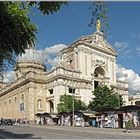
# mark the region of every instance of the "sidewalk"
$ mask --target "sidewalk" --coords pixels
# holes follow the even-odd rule
[[[136,136],[140,136],[140,130],[132,130],[132,133],[128,133],[124,132],[126,130],[124,129],[119,129],[107,128],[103,128],[87,127],[73,127],[65,126],[49,125],[33,125],[29,124],[31,125],[23,124],[25,125],[17,125],[20,126],[31,127],[44,128],[48,129],[63,130],[72,131],[72,132],[74,131],[79,132],[83,133],[81,132],[94,133],[108,134],[121,135],[127,135]]]

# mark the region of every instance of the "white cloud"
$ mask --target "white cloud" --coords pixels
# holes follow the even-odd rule
[[[126,42],[117,42],[119,41],[115,42],[114,47],[117,49],[124,49],[128,47],[128,43]]]
[[[139,56],[140,54],[140,48],[136,48],[136,50],[138,54]]]
[[[125,81],[125,80],[128,81],[129,85],[129,92],[131,93],[135,93],[139,91],[140,91],[140,76],[131,69],[127,69],[119,65],[117,65],[116,75],[118,80]]]
[[[121,55],[119,56],[125,57],[123,56],[127,57],[125,56],[130,57],[132,56],[131,53],[135,50],[131,48],[129,43],[127,42],[118,42],[118,41],[114,43],[114,46],[118,53],[119,54]]]
[[[130,33],[132,38],[140,39],[140,34],[138,33]]]
[[[49,47],[45,48],[44,53],[45,54],[57,54],[63,49],[68,46],[65,45],[63,44],[59,44]]]
[[[43,50],[38,50],[34,51],[30,50],[26,50],[26,55],[24,54],[20,56],[19,56],[21,60],[39,60],[43,58],[44,63],[47,65],[48,64],[52,66],[50,68],[57,64],[58,59],[57,59],[59,54],[61,50],[67,47],[65,44],[58,44],[50,47],[48,47]],[[13,82],[15,79],[15,71],[10,71],[4,74],[4,76],[3,82],[9,83],[7,82]]]
[[[65,44],[58,44],[50,47],[46,47],[45,49],[36,50],[30,49],[25,50],[26,53],[21,55],[21,56],[18,57],[18,60],[26,60],[37,61],[41,62],[43,61],[46,65],[48,64],[54,66],[56,63],[56,57],[59,56],[61,50],[67,47]],[[49,67],[51,68],[50,65]]]
[[[57,57],[56,57],[52,59],[49,58],[47,62],[48,63],[52,65],[52,66],[56,65],[58,61]]]
[[[127,80],[129,83],[129,91],[131,92],[135,92],[139,90],[140,92],[140,76],[131,69],[127,69],[119,65],[117,67],[117,71],[116,75],[118,80],[123,80],[121,81]],[[50,47],[48,47],[43,50],[37,50],[37,51],[40,55],[41,57],[42,55],[45,64],[47,65],[47,64],[51,65],[52,68],[55,64],[56,65],[58,59],[57,59],[59,54],[61,50],[67,47],[65,44],[58,44]],[[14,71],[9,71],[4,77],[4,82],[10,82],[14,81],[15,77]],[[124,50],[128,48],[128,43],[126,42],[115,42],[115,47],[119,49]],[[136,48],[138,49],[136,50],[140,52],[140,48]],[[124,77],[124,75],[127,75],[127,77]],[[30,55],[29,56],[30,58]]]
[[[52,65],[53,67],[57,62],[57,57],[60,53],[61,50],[67,47],[65,44],[58,44],[50,47],[48,47],[43,50],[38,50],[38,51],[43,58],[44,62],[46,63],[44,64],[48,64],[48,63]]]
[[[116,74],[117,80],[126,81],[124,80],[128,81],[129,85],[129,93],[132,94],[133,94],[140,91],[140,76],[131,69],[127,69],[121,66],[122,65],[117,65]],[[4,78],[3,82],[7,82],[6,83],[15,81],[15,71],[11,71],[7,72],[5,75],[4,73]],[[53,66],[56,64],[58,59],[57,58],[56,56],[55,58],[51,59],[50,58],[46,61]]]
[[[15,71],[10,71],[6,73],[5,72],[3,82],[7,83],[10,82],[14,82],[15,80]]]

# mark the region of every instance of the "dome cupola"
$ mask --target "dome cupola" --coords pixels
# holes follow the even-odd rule
[[[29,48],[31,49],[26,49],[24,54],[22,54],[19,56],[18,57],[17,61],[20,62],[25,61],[36,62],[43,63],[43,60],[39,53],[40,52],[36,52],[38,51],[34,49]]]
[[[43,72],[46,70],[45,63],[44,65],[43,60],[41,56],[38,51],[33,48],[28,48],[30,49],[26,49],[24,54],[21,54],[19,57],[18,55],[16,67],[15,69],[16,71],[16,77],[18,78],[22,76],[20,75],[26,74],[28,72],[34,72],[38,73]]]

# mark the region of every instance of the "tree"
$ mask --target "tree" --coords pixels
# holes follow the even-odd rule
[[[20,9],[21,3],[15,2],[0,2],[0,42],[0,71],[1,73],[4,69],[6,64],[8,63],[12,64],[14,60],[14,56],[22,53],[27,47],[27,45],[33,43],[35,39],[35,34],[37,30],[34,24],[30,22],[30,20],[27,15],[26,11],[21,9],[21,7]]]
[[[39,2],[34,1],[26,2],[14,2],[10,1],[12,2],[0,2],[0,34],[1,32],[0,41],[0,77],[2,77],[2,72],[7,70],[9,65],[10,64],[14,65],[15,61],[15,57],[20,54],[25,52],[25,50],[30,44],[34,44],[36,38],[35,37],[37,30],[36,25],[31,22],[29,17],[28,14],[30,10],[30,7],[34,7],[38,8],[39,11],[45,15],[53,14],[55,12],[59,11],[62,5],[68,5],[68,2],[64,1],[51,1],[43,2],[39,1]],[[106,8],[103,3],[104,2],[94,2],[93,5],[93,9],[92,7],[93,12],[90,26],[94,23],[96,23],[96,19],[100,17],[105,21],[106,17]]]
[[[60,97],[60,102],[57,106],[58,113],[59,112],[69,112],[73,110],[73,105],[72,107],[73,103],[73,96],[69,95],[63,95],[61,96]],[[85,103],[80,100],[74,99],[74,110],[85,110],[86,108],[86,107]]]
[[[93,26],[92,25],[96,26],[96,23],[98,19],[100,19],[102,27],[101,25],[101,31],[104,32],[105,36],[106,34],[106,38],[108,33],[109,27],[109,23],[108,10],[107,3],[102,1],[95,1],[97,2],[92,2],[92,4],[90,10],[91,8],[91,13],[92,15],[91,20],[89,24],[89,26]]]
[[[30,12],[30,7],[36,5],[36,6],[43,14],[47,14],[48,15],[58,11],[60,8],[62,4],[66,4],[68,2],[0,2],[0,48],[0,77],[2,77],[2,72],[7,70],[10,63],[11,64],[13,65],[15,61],[15,57],[20,54],[25,52],[25,50],[28,46],[29,45],[34,44],[36,38],[35,37],[37,30],[36,25],[31,22],[29,17],[28,16],[29,10]]]
[[[106,86],[99,86],[94,90],[93,95],[96,97],[92,99],[94,100],[90,102],[88,106],[89,108],[89,109],[97,111],[100,111],[105,108],[110,108],[115,109],[123,105],[122,97],[117,93],[114,92],[114,90],[109,88],[105,85]]]
[[[58,12],[60,9],[62,5],[66,5],[69,3],[65,1],[46,1],[48,2],[44,1],[39,1],[41,2],[34,1],[30,1],[32,2],[28,2],[26,3],[30,6],[33,6],[37,8],[39,11],[45,15],[53,14],[54,12]]]

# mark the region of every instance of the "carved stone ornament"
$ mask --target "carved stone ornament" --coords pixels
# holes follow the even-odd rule
[[[106,63],[104,61],[100,60],[97,59],[95,62],[95,68],[97,66],[104,67],[105,69]]]

